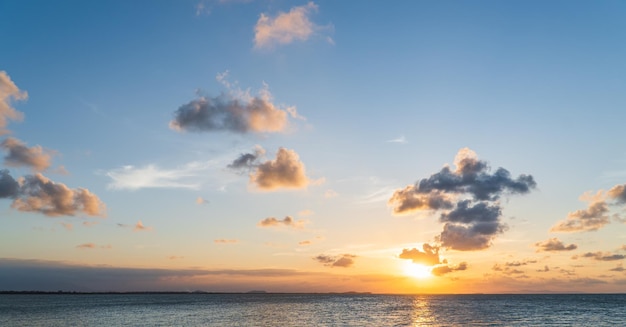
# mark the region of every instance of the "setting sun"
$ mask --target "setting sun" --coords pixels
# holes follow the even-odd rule
[[[431,271],[432,267],[430,267],[420,264],[416,264],[411,262],[407,262],[404,266],[404,273],[409,276],[422,279],[427,278],[432,276]]]

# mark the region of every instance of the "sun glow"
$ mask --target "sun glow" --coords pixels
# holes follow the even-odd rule
[[[407,262],[404,266],[404,273],[409,276],[422,279],[427,278],[432,276],[431,271],[432,267],[430,267],[420,264],[416,264],[411,262]]]

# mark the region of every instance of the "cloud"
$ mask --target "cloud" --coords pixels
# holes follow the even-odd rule
[[[20,185],[10,174],[8,170],[2,169],[0,172],[0,198],[15,198],[19,195],[20,189]]]
[[[0,198],[12,198],[13,200],[11,207],[17,210],[27,212],[37,212],[49,216],[73,216],[81,213],[91,216],[104,216],[105,205],[99,198],[87,189],[82,188],[72,189],[68,188],[65,184],[52,181],[39,173],[22,177],[17,181],[10,176],[7,170],[0,170]]]
[[[135,225],[133,229],[133,231],[137,232],[146,231],[150,231],[153,229],[152,227],[144,226],[141,220],[139,220]]]
[[[394,143],[407,144],[408,142],[405,137],[406,136],[400,136],[400,137],[386,141],[389,143]]]
[[[326,266],[333,267],[341,267],[346,268],[352,266],[354,263],[354,259],[358,256],[350,254],[344,254],[337,256],[332,256],[321,254],[313,258],[313,259]]]
[[[331,189],[329,189],[325,191],[324,196],[326,198],[333,198],[339,196],[339,194],[335,191]]]
[[[148,165],[141,168],[128,165],[121,168],[108,171],[104,174],[111,178],[112,182],[107,185],[108,188],[113,189],[120,190],[124,189],[129,190],[136,190],[144,188],[175,188],[198,189],[199,185],[195,178],[199,173],[207,168],[205,164],[194,162],[176,169],[162,169],[154,165]]]
[[[196,199],[196,203],[200,205],[208,204],[209,202],[209,201],[201,197],[197,197]]]
[[[543,269],[541,269],[535,270],[538,272],[549,272],[550,270],[550,269],[546,264]]]
[[[281,109],[272,103],[271,95],[268,90],[262,90],[258,96],[251,97],[246,92],[236,96],[232,94],[223,94],[217,97],[201,97],[179,107],[174,114],[174,119],[169,123],[170,128],[179,131],[201,132],[228,131],[241,134],[250,133],[272,133],[285,131],[288,125],[288,116],[297,115],[295,108]]]
[[[281,12],[275,17],[270,17],[265,14],[261,14],[255,27],[254,47],[258,49],[267,49],[272,48],[276,45],[283,45],[291,43],[295,41],[305,41],[318,31],[324,29],[324,27],[318,26],[310,20],[310,15],[318,11],[318,6],[311,1],[307,4],[302,6],[293,7],[288,13]]]
[[[612,188],[608,191],[608,196],[613,199],[614,199],[620,204],[626,204],[626,184],[622,184],[624,185],[617,185]]]
[[[215,238],[214,243],[219,244],[235,244],[240,242],[236,239],[216,239]]]
[[[551,228],[550,232],[570,232],[591,231],[595,231],[601,228],[610,222],[609,215],[608,217],[609,210],[608,206],[601,191],[592,196],[587,193],[580,198],[590,201],[590,203],[587,209],[579,210],[569,213],[567,218],[559,222]]]
[[[112,248],[111,245],[103,245],[99,246],[93,243],[82,243],[84,244],[77,245],[76,248],[79,249],[95,249],[99,248],[104,249],[110,249]]]
[[[298,245],[303,246],[307,246],[312,244],[312,241],[308,240],[306,240],[298,242]]]
[[[572,257],[572,259],[585,258],[589,258],[593,259],[597,261],[609,261],[622,260],[626,258],[626,255],[597,252],[588,252],[581,255]]]
[[[27,92],[19,89],[14,83],[5,71],[0,71],[0,135],[4,134],[8,131],[5,130],[9,120],[19,121],[23,118],[23,114],[15,109],[10,105],[12,101],[26,100],[28,96]]]
[[[73,224],[69,223],[61,222],[60,224],[68,231],[72,231],[73,229]]]
[[[388,204],[393,206],[393,213],[396,215],[404,215],[423,210],[430,210],[451,209],[454,205],[450,199],[446,194],[439,192],[433,192],[426,194],[420,194],[416,192],[415,186],[410,185],[402,189],[396,190],[388,201]]]
[[[584,193],[579,199],[589,203],[588,208],[583,210],[579,210],[569,213],[566,219],[560,221],[551,228],[551,232],[570,232],[595,231],[610,223],[610,219],[609,215],[610,209],[609,205],[618,206],[626,206],[626,184],[613,186],[608,192],[600,190],[594,194],[590,192]],[[617,214],[612,215],[616,221],[624,222],[626,221]],[[609,202],[611,200],[614,202]]]
[[[283,188],[288,189],[300,189],[305,188],[312,182],[306,175],[305,165],[300,160],[298,154],[293,150],[287,149],[280,147],[276,155],[276,159],[267,161],[258,165],[255,172],[250,175],[250,183],[255,185],[258,189],[266,191],[272,191]]]
[[[621,272],[626,271],[626,270],[621,263],[619,265],[614,268],[610,269],[610,271],[612,271]]]
[[[303,228],[307,221],[303,220],[294,220],[291,216],[287,216],[281,220],[273,217],[269,217],[262,220],[258,223],[258,227],[287,227],[297,229]]]
[[[564,243],[557,238],[551,238],[551,239],[541,242],[534,243],[537,248],[537,252],[548,252],[565,251],[569,251],[577,249],[577,244],[570,244],[566,246]]]
[[[431,266],[437,265],[441,263],[439,255],[439,247],[433,246],[427,243],[423,243],[423,252],[415,248],[411,249],[403,249],[402,252],[399,256],[400,259],[410,259],[414,263],[426,265]]]
[[[45,171],[51,164],[50,162],[51,158],[50,154],[45,152],[41,146],[28,147],[21,141],[15,138],[10,137],[1,142],[0,146],[9,152],[5,157],[5,163],[7,166],[18,167],[26,166],[31,168],[35,171]]]
[[[448,273],[450,273],[456,271],[462,271],[466,270],[468,266],[466,262],[462,262],[455,266],[445,265],[439,265],[434,267],[431,271],[432,274],[436,276],[442,276]]]
[[[259,159],[265,155],[265,151],[260,145],[256,145],[253,153],[243,153],[232,162],[227,167],[233,170],[247,172],[254,170],[259,164]]]
[[[179,256],[174,255],[166,257],[170,260],[177,260],[184,259],[184,256]]]
[[[521,175],[514,179],[505,168],[498,168],[494,173],[490,173],[490,168],[487,162],[478,159],[476,153],[468,148],[462,148],[455,157],[456,170],[452,170],[449,166],[445,166],[439,172],[432,175],[402,189],[395,190],[388,202],[396,216],[425,210],[442,211],[439,221],[444,223],[443,231],[437,238],[442,247],[464,251],[482,250],[489,247],[496,236],[506,230],[507,226],[502,220],[502,212],[499,201],[500,197],[505,194],[526,194],[536,187],[536,183],[531,175]]]

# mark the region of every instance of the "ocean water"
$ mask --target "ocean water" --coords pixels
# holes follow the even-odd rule
[[[7,294],[0,294],[0,326],[206,326],[548,326],[626,326],[626,294],[514,295],[369,295],[337,294]]]

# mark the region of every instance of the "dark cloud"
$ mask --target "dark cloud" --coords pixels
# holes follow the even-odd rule
[[[523,260],[525,261],[520,261],[506,262],[505,265],[507,267],[517,267],[524,266],[530,264],[537,263],[537,261],[535,260]]]
[[[423,252],[415,248],[411,249],[403,249],[402,253],[399,256],[400,259],[407,259],[411,260],[415,263],[424,265],[431,266],[437,265],[442,263],[439,256],[439,247],[432,246],[426,242],[423,246]]]
[[[577,249],[577,244],[570,244],[566,246],[564,243],[557,238],[552,238],[545,241],[535,243],[535,247],[537,247],[537,252],[548,252],[565,251],[569,251]]]
[[[546,264],[543,269],[541,269],[535,270],[538,272],[549,272],[550,270],[550,269]]]
[[[622,266],[624,265],[620,264],[616,267],[609,270],[611,271],[622,272],[626,271],[626,269]]]
[[[281,220],[274,217],[269,217],[262,220],[258,223],[258,227],[278,227],[282,226],[287,227],[298,229],[303,228],[307,221],[301,220],[294,220],[291,216],[287,216]]]
[[[88,190],[83,188],[73,189],[68,188],[65,184],[53,182],[41,174],[29,175],[21,178],[19,182],[15,181],[9,174],[7,170],[0,170],[0,198],[12,198],[13,200],[11,207],[20,211],[41,213],[48,216],[63,216],[61,215],[73,216],[79,214],[85,214],[91,216],[102,216],[104,213],[104,205],[99,198]]]
[[[265,150],[261,147],[257,146],[253,153],[243,153],[230,164],[226,167],[238,171],[250,171],[256,168],[259,164],[258,160],[265,154]]]
[[[5,129],[9,120],[21,120],[23,116],[22,113],[14,109],[11,105],[11,100],[26,100],[28,96],[27,92],[20,90],[14,83],[5,71],[0,71],[0,135],[7,133]]]
[[[306,188],[311,182],[307,176],[304,164],[300,160],[298,155],[295,151],[283,148],[279,148],[275,160],[270,160],[260,164],[256,167],[256,171],[250,175],[250,183],[255,185],[258,189],[266,191],[271,191],[283,188],[290,189],[297,189]]]
[[[439,265],[434,267],[431,271],[432,274],[436,276],[440,276],[456,271],[462,271],[466,270],[468,266],[466,262],[461,262],[460,264],[456,266],[444,265]]]
[[[489,247],[496,236],[506,230],[507,226],[502,220],[502,210],[498,201],[503,194],[525,194],[537,186],[531,175],[521,175],[515,178],[504,168],[498,168],[493,174],[486,161],[479,160],[474,152],[466,147],[459,151],[455,159],[456,170],[446,166],[436,173],[402,189],[396,190],[388,202],[393,208],[394,214],[404,214],[422,210],[433,210],[442,211],[439,219],[444,225],[443,230],[437,239],[444,248],[466,251],[481,250]]]
[[[228,131],[238,133],[261,132],[280,132],[285,130],[287,125],[288,112],[277,108],[268,97],[262,95],[248,99],[239,99],[224,94],[213,98],[201,97],[179,107],[170,123],[171,129],[195,132]]]
[[[20,187],[19,183],[10,175],[8,170],[2,169],[0,172],[0,198],[15,198],[19,195]]]
[[[331,256],[322,254],[312,258],[326,266],[335,267],[342,267],[344,268],[352,266],[354,263],[354,259],[358,256],[350,254],[345,254],[338,256]]]
[[[588,252],[578,256],[574,256],[573,259],[582,258],[590,258],[599,261],[611,261],[622,260],[626,258],[626,255],[597,252]]]
[[[489,173],[490,168],[486,162],[477,159],[475,153],[467,147],[459,151],[456,160],[456,170],[452,171],[449,167],[445,167],[439,172],[417,182],[415,189],[417,193],[424,194],[434,191],[456,194],[471,194],[475,200],[479,200],[496,201],[502,193],[520,194],[525,194],[537,186],[532,176],[528,175],[520,175],[515,179],[511,178],[510,172],[503,168],[498,168],[494,174]]]
[[[51,163],[51,155],[45,152],[41,146],[28,147],[21,141],[15,138],[10,137],[1,142],[0,146],[8,152],[4,159],[7,166],[18,167],[29,167],[36,171],[43,171],[50,167]]]
[[[515,275],[524,274],[524,271],[517,269],[513,268],[510,266],[505,265],[503,266],[499,264],[495,264],[493,265],[492,270],[503,273],[503,274],[508,275]]]

